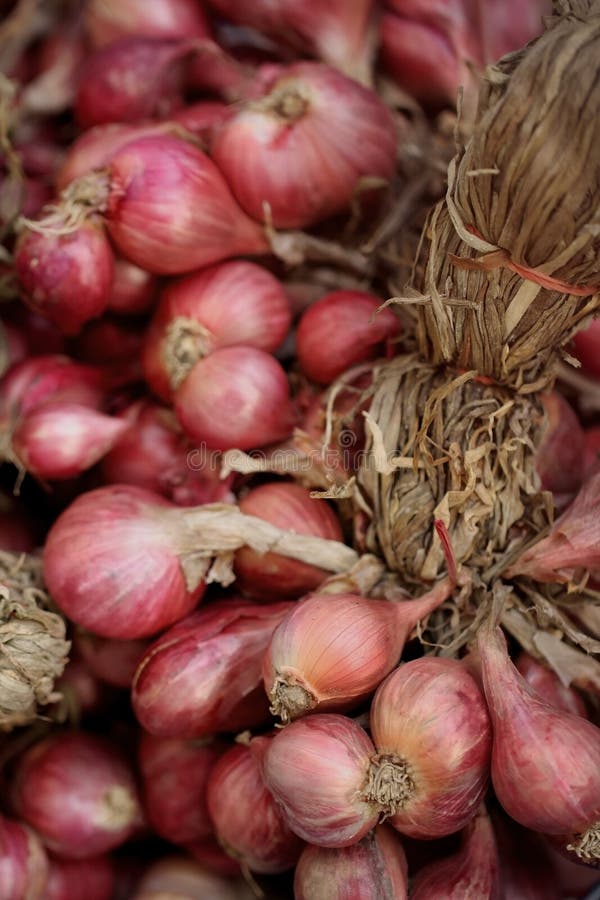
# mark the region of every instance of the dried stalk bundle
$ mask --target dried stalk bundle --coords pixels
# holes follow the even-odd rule
[[[447,362],[477,371],[521,390],[536,390],[550,379],[550,366],[571,334],[600,306],[600,87],[600,9],[597,5],[587,20],[570,15],[554,21],[551,28],[526,50],[510,55],[489,71],[481,91],[478,115],[471,138],[450,165],[447,198],[436,207],[428,222],[413,277],[412,287],[428,300],[418,310],[418,336],[421,353],[433,363]]]
[[[441,520],[446,526],[457,562],[470,565],[482,582],[489,583],[533,536],[547,529],[552,519],[550,496],[540,490],[534,456],[545,425],[544,412],[536,399],[520,395],[476,377],[474,372],[459,374],[421,362],[415,354],[399,357],[382,368],[367,419],[369,436],[357,483],[371,515],[366,534],[367,550],[382,555],[388,567],[396,571],[407,586],[435,580],[444,569],[444,552],[434,529],[434,520]]]
[[[41,561],[31,556],[0,551],[0,730],[8,731],[17,726],[32,722],[38,715],[38,707],[60,700],[60,694],[54,690],[54,682],[62,673],[66,664],[70,644],[65,638],[65,623],[62,617],[48,609],[49,599],[44,589],[41,574]]]

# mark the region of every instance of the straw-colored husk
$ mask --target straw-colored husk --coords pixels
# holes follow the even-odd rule
[[[574,331],[600,306],[600,123],[600,8],[598,4],[588,19],[570,15],[558,19],[534,44],[489,69],[481,91],[478,116],[470,140],[450,164],[447,195],[430,217],[413,278],[413,288],[428,301],[419,307],[419,346],[424,356],[434,363],[448,362],[474,370],[522,390],[534,390],[551,379],[551,365]]]

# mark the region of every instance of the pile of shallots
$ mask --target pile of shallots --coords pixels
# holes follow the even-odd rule
[[[0,583],[0,779],[0,897],[4,900],[242,900],[393,900],[582,898],[595,882],[600,859],[600,681],[569,683],[497,625],[505,598],[497,591],[474,639],[457,659],[422,638],[427,617],[465,589],[468,579],[446,539],[447,577],[410,595],[354,540],[365,526],[354,483],[365,452],[365,416],[378,366],[415,344],[409,304],[384,305],[410,268],[427,210],[441,197],[455,129],[467,138],[483,67],[537,36],[550,6],[541,0],[352,0],[5,0],[0,3],[0,323],[0,556],[12,590]],[[515,562],[514,574],[545,581],[549,571],[592,578],[600,570],[595,509],[600,498],[600,325],[591,323],[569,348],[582,364],[542,398],[548,423],[537,466],[540,483],[560,515],[551,534]],[[600,615],[592,593],[572,618],[600,639]],[[64,638],[53,656],[45,632],[58,613],[66,620],[70,652],[64,666]],[[585,520],[590,538],[574,558],[570,536]],[[28,575],[41,559],[43,583]]]

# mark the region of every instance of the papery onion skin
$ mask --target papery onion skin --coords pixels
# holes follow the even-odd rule
[[[20,464],[31,474],[41,479],[60,480],[76,477],[101,459],[118,440],[127,427],[123,421],[78,404],[59,402],[35,408],[17,424],[12,436],[12,448]]]
[[[223,450],[238,448],[244,450],[265,446],[288,437],[294,427],[296,415],[292,405],[286,372],[273,356],[261,350],[247,346],[222,347],[196,363],[175,393],[174,404],[176,415],[188,437],[195,443],[202,443],[210,449]]]
[[[198,271],[168,285],[161,295],[157,309],[146,334],[143,357],[145,377],[152,390],[163,399],[169,401],[173,391],[184,379],[195,363],[218,347],[237,345],[251,346],[269,352],[275,351],[290,329],[291,317],[289,302],[281,284],[269,271],[251,262],[236,260],[222,263]]]
[[[148,271],[157,274],[183,274],[233,256],[263,254],[269,249],[263,230],[238,207],[225,180],[213,162],[193,145],[181,139],[164,135],[139,139],[126,145],[113,155],[109,167],[110,188],[106,216],[108,231],[123,256]]]
[[[142,777],[142,794],[148,821],[155,832],[171,842],[182,845],[202,840],[210,836],[213,830],[207,804],[207,786],[211,771],[226,748],[226,744],[211,739],[192,741],[185,741],[174,738],[161,738],[142,732],[138,750],[139,769]]]
[[[496,843],[491,823],[486,813],[482,812],[468,824],[462,837],[462,846],[458,853],[427,865],[417,873],[411,893],[411,900],[436,900],[442,896],[451,900],[464,900],[471,897],[480,900],[500,900],[503,896],[500,884],[500,868]]]
[[[70,860],[51,858],[49,876],[44,895],[44,900],[113,900],[116,882],[115,871],[115,866],[110,856],[99,856],[84,860]]]
[[[218,838],[233,856],[253,871],[270,874],[286,871],[294,866],[302,850],[303,842],[291,832],[282,817],[281,811],[265,785],[259,764],[248,746],[239,745],[228,750],[215,765],[209,776],[207,792],[208,809]]]
[[[582,698],[575,689],[564,685],[560,680],[557,674],[546,666],[536,660],[523,650],[514,664],[520,674],[545,702],[555,706],[565,712],[588,718],[586,707]]]
[[[134,712],[142,727],[152,734],[165,737],[196,738],[222,731],[237,731],[262,723],[268,716],[268,704],[262,688],[261,669],[262,659],[273,630],[290,607],[290,603],[276,603],[263,607],[241,599],[228,599],[208,606],[189,616],[164,633],[146,652],[137,670],[132,689],[132,701]]]
[[[392,829],[385,826],[378,826],[360,841],[349,847],[333,849],[308,845],[303,851],[296,867],[294,879],[294,900],[345,900],[359,897],[363,900],[404,900],[408,897],[406,856],[398,836]]]
[[[75,116],[80,127],[85,128],[112,122],[136,122],[147,118],[168,116],[169,112],[181,104],[184,78],[183,57],[190,52],[190,42],[155,39],[138,36],[126,36],[92,53],[82,67],[74,107]]]
[[[198,37],[209,37],[209,27],[203,8],[196,0],[153,0],[152,4],[144,0],[89,0],[85,7],[84,20],[86,30],[94,46],[98,47],[103,46],[128,35],[170,39]]]
[[[377,690],[371,708],[371,735],[377,751],[364,795],[373,800],[380,796],[384,804],[389,802],[390,823],[403,834],[420,839],[429,839],[454,833],[464,827],[475,815],[488,784],[491,747],[491,727],[484,699],[475,680],[458,660],[426,657],[403,664],[390,674]],[[380,787],[382,779],[392,782],[391,800],[387,801]]]
[[[89,220],[73,231],[65,234],[40,233],[26,228],[18,238],[15,250],[15,268],[21,287],[23,300],[36,311],[50,320],[67,336],[77,335],[84,323],[98,316],[106,309],[113,279],[114,255],[100,223]]]
[[[120,845],[132,835],[142,823],[141,812],[133,771],[115,746],[96,736],[75,732],[51,735],[31,747],[19,758],[11,786],[12,801],[18,813],[39,835],[49,849],[66,859],[84,859],[96,856]]]
[[[21,822],[2,816],[0,820],[0,844],[2,851],[0,858],[0,896],[5,900],[46,900],[46,883],[48,872],[48,859],[43,846],[37,834]]]
[[[478,643],[482,661],[483,682],[494,731],[492,758],[492,782],[499,801],[512,818],[527,828],[551,834],[585,832],[600,820],[600,730],[584,718],[566,713],[546,703],[524,680],[508,657],[505,640],[500,628],[480,629]]]
[[[360,790],[367,776],[370,758],[374,753],[373,744],[363,729],[353,721],[341,715],[324,713],[293,721],[272,739],[255,738],[250,745],[261,761],[266,785],[280,805],[288,826],[303,839],[315,845],[334,848],[353,845],[377,824],[380,812],[379,807],[361,798]]]
[[[271,713],[281,716],[284,723],[308,712],[343,711],[369,696],[397,664],[408,636],[416,624],[446,598],[444,592],[417,600],[393,602],[367,598],[348,593],[318,594],[311,595],[295,604],[275,630],[263,662],[263,675],[266,691],[272,703]]]
[[[284,69],[279,77],[274,77],[268,93],[258,101],[241,108],[237,115],[228,120],[215,135],[210,153],[225,176],[242,208],[257,221],[266,221],[265,203],[269,205],[269,215],[276,228],[303,228],[349,208],[362,178],[371,177],[387,180],[393,175],[396,153],[396,132],[390,113],[375,93],[325,65],[301,61]]]
[[[45,581],[55,603],[72,621],[101,636],[125,640],[149,636],[181,618],[192,610],[204,592],[204,583],[187,583],[180,559],[177,534],[179,518],[177,509],[164,498],[133,486],[122,485],[100,488],[80,495],[56,520],[47,537],[43,556]]]
[[[308,490],[294,483],[282,482],[270,482],[254,488],[239,499],[239,508],[244,514],[257,516],[283,529],[332,540],[342,540],[341,524],[334,510],[326,501],[311,497]],[[325,571],[317,567],[270,552],[261,555],[247,546],[236,551],[234,565],[237,586],[254,599],[265,601],[281,598],[296,598],[318,587],[327,576]]]
[[[391,310],[385,309],[377,312],[382,302],[372,295],[361,291],[340,290],[328,294],[309,307],[300,320],[296,336],[297,356],[301,367],[307,376],[318,383],[329,384],[350,367],[364,361],[377,358],[386,342],[398,336],[401,329],[399,320]]]

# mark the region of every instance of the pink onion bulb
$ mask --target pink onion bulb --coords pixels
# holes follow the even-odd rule
[[[239,599],[217,601],[187,617],[165,633],[148,649],[137,670],[132,689],[132,702],[135,715],[143,728],[155,735],[185,738],[196,738],[222,731],[237,731],[262,723],[268,716],[268,705],[262,688],[261,669],[263,656],[274,629],[291,606],[288,602],[261,606]]]
[[[276,278],[264,268],[250,262],[236,260],[221,263],[199,271],[168,285],[161,295],[158,307],[146,335],[143,359],[146,380],[154,392],[168,402],[173,391],[183,382],[195,363],[220,347],[243,345],[269,352],[275,351],[285,338],[291,323],[290,305],[282,286]]]
[[[269,482],[252,489],[239,499],[239,508],[244,514],[256,516],[283,529],[332,540],[342,540],[341,524],[333,508],[325,501],[311,497],[308,490],[294,483],[282,482]],[[236,551],[234,567],[238,586],[247,594],[257,600],[271,600],[281,598],[295,598],[318,587],[327,576],[325,571],[314,566],[270,552],[261,555],[247,546]]]
[[[81,860],[72,860],[51,858],[48,881],[46,887],[45,900],[114,900],[116,882],[115,871],[115,864],[109,856],[98,856],[89,859]]]
[[[482,665],[483,684],[493,727],[492,782],[499,801],[510,816],[525,827],[551,834],[574,834],[572,844],[583,861],[600,860],[600,729],[580,716],[567,713],[545,702],[529,685],[510,661],[502,630],[488,626],[479,630],[478,644]]]
[[[139,768],[142,780],[142,794],[148,821],[156,833],[172,843],[183,845],[208,838],[213,830],[207,803],[207,785],[212,771],[227,745],[211,739],[186,741],[175,738],[162,738],[142,733],[138,751]]]
[[[223,451],[234,448],[246,450],[277,442],[289,436],[297,419],[291,399],[286,371],[272,355],[250,346],[220,347],[196,363],[175,393],[174,405],[177,418],[188,437],[197,444],[203,444],[210,449]]]
[[[269,205],[273,224],[279,228],[301,228],[348,209],[360,186],[361,179],[372,178],[387,180],[393,175],[396,153],[396,132],[390,113],[375,93],[325,65],[301,61],[275,72],[264,96],[243,106],[236,115],[226,121],[213,138],[211,154],[243,209],[257,221],[266,221],[265,204]]]
[[[253,871],[264,873],[276,873],[286,871],[296,864],[304,843],[287,827],[277,804],[265,785],[259,763],[248,746],[239,745],[228,750],[214,766],[208,778],[207,799],[209,812],[219,840],[233,856]]]
[[[107,306],[108,311],[121,315],[140,315],[148,312],[153,304],[157,286],[157,278],[150,273],[121,257],[115,259],[113,284]]]
[[[46,847],[66,859],[89,859],[118,846],[128,839],[141,824],[141,812],[134,775],[129,765],[115,746],[96,736],[73,732],[52,735],[33,745],[19,758],[11,787],[13,803],[18,813],[40,836]]]
[[[461,848],[457,853],[445,859],[428,864],[419,871],[414,881],[410,900],[438,900],[442,896],[452,900],[460,900],[471,897],[481,900],[499,900],[503,895],[500,886],[500,875],[498,854],[492,825],[486,813],[483,809],[466,827],[462,837]]]
[[[19,236],[15,249],[15,269],[21,288],[23,300],[33,309],[50,320],[66,335],[76,335],[84,323],[98,316],[106,309],[113,279],[114,256],[101,224],[93,220],[87,220],[69,233],[43,233],[27,228]]]
[[[133,36],[171,39],[209,36],[209,26],[202,6],[195,0],[153,0],[152,4],[144,0],[89,0],[85,7],[84,18],[86,30],[94,46],[103,46],[126,36]]]
[[[122,255],[142,268],[156,274],[183,274],[233,256],[263,254],[269,249],[261,227],[247,216],[236,203],[226,182],[213,162],[196,147],[182,139],[165,135],[137,139],[116,152],[109,163],[109,192],[106,219],[110,235]]]
[[[123,640],[149,636],[181,618],[193,609],[206,588],[193,566],[187,567],[186,560],[193,551],[179,510],[165,499],[137,487],[123,485],[103,487],[80,495],[57,519],[49,532],[44,550],[44,577],[49,591],[57,606],[74,622],[99,635]]]
[[[380,815],[380,807],[363,796],[362,790],[368,775],[370,759],[375,753],[372,742],[361,727],[345,716],[323,713],[293,721],[272,739],[255,738],[250,746],[261,762],[265,783],[280,806],[284,818],[291,830],[308,842],[323,847],[344,847],[356,843],[374,827]]]
[[[48,858],[38,835],[23,823],[1,816],[0,821],[0,844],[2,851],[0,858],[0,896],[5,900],[47,900],[46,885],[48,874]]]
[[[130,688],[136,670],[142,656],[148,646],[148,639],[128,640],[119,640],[100,637],[92,633],[79,630],[73,635],[73,645],[95,677],[107,684],[126,689]]]
[[[547,419],[547,428],[537,453],[536,467],[544,490],[550,490],[554,494],[572,494],[579,488],[582,476],[584,445],[584,432],[576,414],[566,399],[557,390],[540,395]]]
[[[131,900],[210,900],[255,900],[255,895],[251,888],[242,881],[222,877],[207,870],[198,863],[183,856],[177,857],[173,856],[164,858],[152,864],[137,885]]]
[[[294,900],[344,900],[351,897],[359,897],[363,900],[406,900],[408,893],[406,857],[398,836],[393,830],[385,826],[378,826],[357,843],[349,847],[331,849],[308,845],[301,854],[294,876]]]
[[[97,409],[103,405],[105,398],[102,373],[95,367],[77,363],[65,356],[48,355],[30,357],[14,365],[5,373],[0,384],[0,419],[3,425],[13,425],[32,411],[42,405],[70,402]]]
[[[522,651],[514,664],[518,671],[525,680],[548,704],[553,705],[565,712],[570,713],[588,718],[586,707],[581,695],[572,687],[564,685],[555,672],[535,659],[524,651]]]
[[[280,716],[284,723],[312,711],[342,711],[356,705],[378,687],[381,682],[398,663],[406,640],[415,625],[445,599],[448,592],[437,591],[416,600],[392,602],[366,598],[351,594],[314,594],[294,605],[274,631],[263,664],[263,678],[273,714]]]
[[[372,760],[366,796],[372,801],[380,804],[390,817],[389,822],[402,833],[420,839],[429,839],[454,833],[464,827],[475,815],[488,784],[491,746],[491,729],[484,699],[476,682],[463,665],[455,660],[425,656],[402,665],[388,676],[376,692],[371,709],[371,733],[378,755]]]
[[[388,342],[399,335],[401,329],[399,318],[389,309],[378,310],[382,302],[372,295],[361,291],[340,290],[328,294],[309,307],[300,319],[296,337],[297,357],[303,371],[311,379],[323,384],[329,384],[352,366],[380,355]]]

